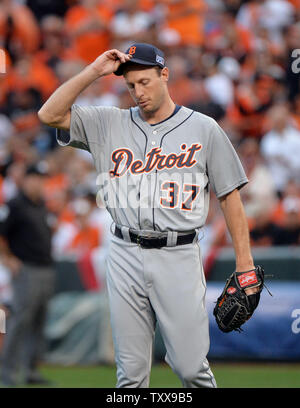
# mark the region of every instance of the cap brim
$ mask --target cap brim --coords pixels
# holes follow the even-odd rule
[[[149,66],[160,66],[159,64],[151,62],[149,62],[136,58],[132,58],[130,61],[120,64],[119,68],[113,73],[118,76],[124,75],[123,74],[124,68],[129,64],[133,63],[138,65]]]

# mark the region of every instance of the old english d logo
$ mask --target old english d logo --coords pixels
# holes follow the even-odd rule
[[[135,54],[136,48],[136,46],[131,46],[133,47],[130,47],[129,51],[129,55],[131,55]]]

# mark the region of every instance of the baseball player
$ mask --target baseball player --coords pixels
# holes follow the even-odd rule
[[[99,195],[114,220],[113,235],[107,262],[107,280],[117,372],[117,387],[148,387],[155,327],[158,322],[167,351],[166,360],[181,380],[184,387],[217,387],[206,357],[209,349],[208,318],[205,307],[206,284],[202,265],[198,234],[206,219],[209,205],[209,192],[211,187],[219,199],[235,249],[237,271],[247,271],[254,268],[249,242],[248,227],[238,190],[248,181],[237,155],[226,135],[213,119],[175,103],[168,93],[169,70],[166,66],[163,52],[150,44],[135,43],[124,53],[116,49],[106,51],[77,75],[59,87],[38,112],[42,123],[70,132],[58,132],[58,143],[63,146],[68,145],[87,150],[92,154],[98,175]],[[136,107],[129,109],[96,106],[82,107],[73,104],[79,94],[96,79],[112,73],[123,76]]]

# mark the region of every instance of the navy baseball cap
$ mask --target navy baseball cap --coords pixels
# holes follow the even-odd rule
[[[135,43],[126,50],[126,54],[132,55],[132,58],[128,62],[120,64],[119,68],[113,73],[118,76],[123,75],[124,68],[129,64],[133,63],[146,66],[158,66],[164,69],[165,63],[164,54],[161,50],[154,46],[150,44],[144,43]]]

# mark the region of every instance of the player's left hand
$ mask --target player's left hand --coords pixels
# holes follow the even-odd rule
[[[260,299],[260,293],[264,286],[264,270],[260,265],[251,270],[243,272],[235,272],[228,278],[222,294],[217,300],[216,305],[213,312],[215,316],[218,327],[224,332],[229,332],[233,330],[240,331],[242,326],[252,315],[259,303]]]

